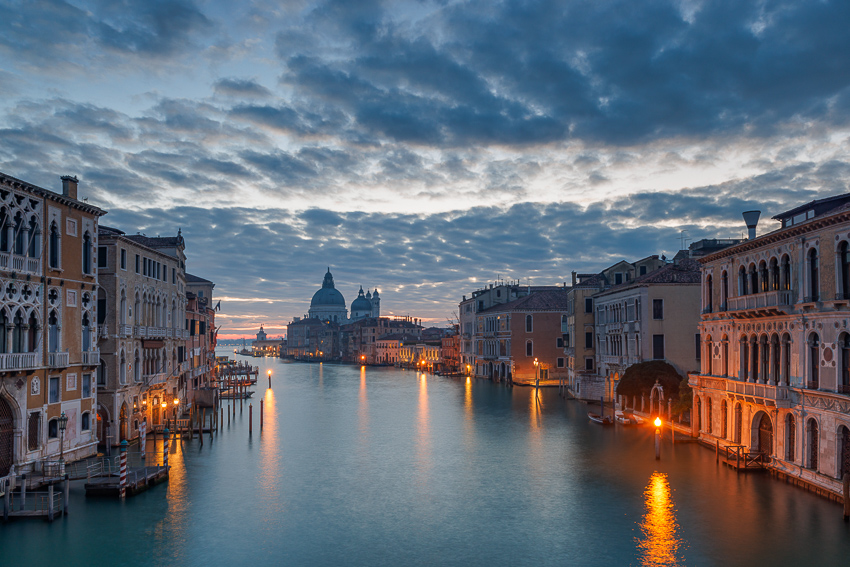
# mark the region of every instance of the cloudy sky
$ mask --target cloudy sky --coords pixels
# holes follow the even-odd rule
[[[413,315],[443,325],[461,297],[497,278],[542,284],[569,281],[571,271],[595,271],[617,260],[677,252],[682,232],[690,239],[741,236],[743,209],[762,209],[761,233],[776,228],[770,216],[808,200],[847,191],[850,178],[850,2],[842,1],[483,1],[159,1],[0,1],[0,171],[58,192],[62,173],[80,177],[80,194],[110,212],[101,222],[132,233],[171,235],[180,227],[187,239],[188,271],[214,281],[223,308],[221,336],[253,333],[262,321],[276,335],[293,316],[304,315],[328,265],[349,304],[359,288],[381,288],[383,314]]]

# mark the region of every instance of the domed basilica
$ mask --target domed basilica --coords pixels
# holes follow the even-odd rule
[[[380,317],[380,299],[378,290],[364,292],[361,285],[358,296],[351,304],[351,319],[348,318],[344,297],[335,287],[332,275],[328,267],[321,288],[314,294],[307,317],[343,324],[370,317]]]

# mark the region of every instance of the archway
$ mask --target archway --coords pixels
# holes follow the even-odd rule
[[[8,474],[14,462],[14,425],[15,421],[12,407],[4,398],[0,397],[0,477],[5,476]]]
[[[98,441],[98,445],[101,446],[108,447],[108,441],[107,437],[109,428],[108,424],[109,422],[109,417],[107,412],[103,407],[99,405],[97,411],[96,422],[96,429]]]
[[[773,439],[773,427],[769,417],[765,412],[759,411],[753,419],[753,429],[755,449],[767,456],[772,455]]]

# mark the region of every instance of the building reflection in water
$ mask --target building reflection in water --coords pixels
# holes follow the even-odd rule
[[[281,465],[280,461],[282,452],[279,446],[278,437],[276,402],[273,389],[267,388],[262,399],[263,405],[263,428],[260,433],[262,441],[260,448],[260,485],[266,492],[274,490],[280,481]]]
[[[644,492],[646,512],[640,525],[641,535],[637,542],[640,556],[640,564],[649,567],[670,567],[684,564],[680,556],[680,551],[684,544],[678,534],[678,527],[675,516],[675,510],[670,487],[665,473],[654,472],[651,477],[648,485]]]
[[[368,445],[369,430],[370,426],[367,390],[366,373],[366,367],[361,365],[360,372],[360,385],[358,401],[358,426],[359,428],[361,448],[365,449]]]

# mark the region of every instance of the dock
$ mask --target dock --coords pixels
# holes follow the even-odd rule
[[[58,482],[51,481],[44,490],[32,491],[27,489],[27,480],[24,474],[20,477],[8,476],[0,479],[0,498],[2,498],[2,518],[4,522],[19,518],[41,518],[51,522],[58,516],[67,513],[68,503],[69,480],[67,476],[62,480]]]
[[[744,445],[731,444],[721,448],[718,441],[716,447],[716,452],[717,460],[734,469],[738,472],[760,471],[765,470],[766,460],[765,454],[759,451],[749,451]]]

